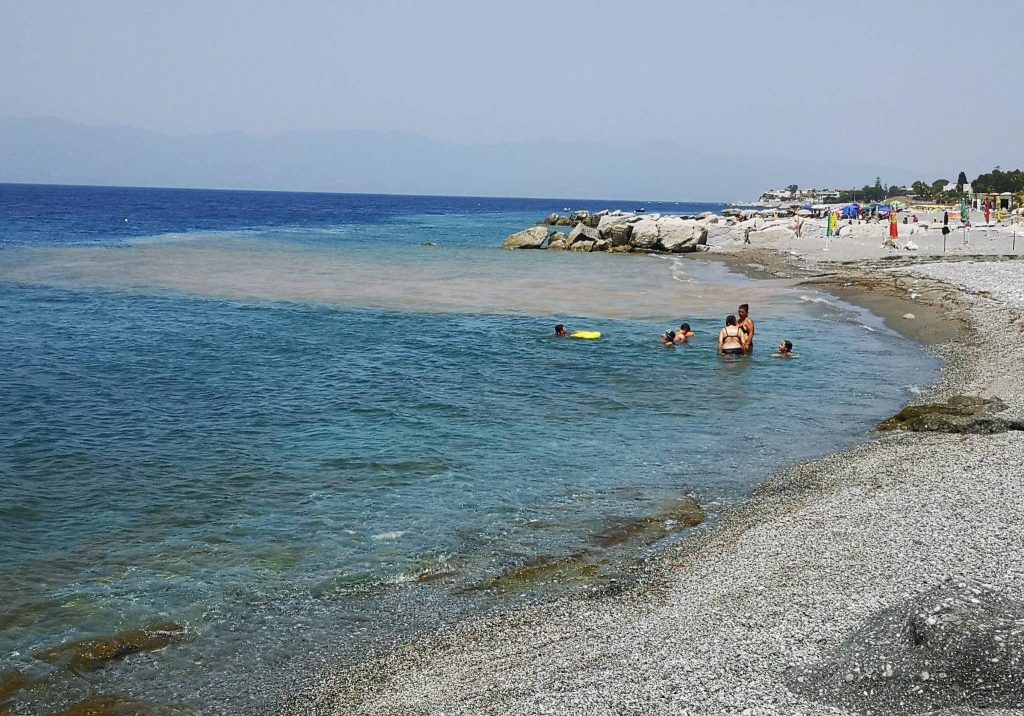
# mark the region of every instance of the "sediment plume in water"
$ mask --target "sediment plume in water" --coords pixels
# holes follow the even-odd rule
[[[419,248],[394,253],[291,245],[245,238],[152,241],[119,248],[70,247],[12,250],[0,271],[3,280],[68,288],[141,291],[173,291],[219,299],[281,301],[421,312],[497,313],[523,315],[568,315],[629,319],[677,320],[682,309],[689,315],[715,316],[733,310],[740,300],[777,312],[797,312],[787,281],[753,281],[729,272],[719,265],[697,259],[658,256],[546,255],[481,248]],[[687,276],[700,274],[700,281],[687,281]]]

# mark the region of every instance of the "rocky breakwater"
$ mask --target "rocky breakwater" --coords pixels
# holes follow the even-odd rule
[[[567,216],[552,213],[541,224],[508,236],[504,243],[504,248],[515,249],[527,248],[589,252],[600,251],[622,253],[636,251],[649,252],[682,253],[698,251],[708,243],[709,227],[722,220],[718,216],[706,215],[699,218],[672,216],[631,214],[618,211],[605,211],[594,213],[580,211]],[[555,226],[573,226],[571,232],[561,232],[548,228]]]

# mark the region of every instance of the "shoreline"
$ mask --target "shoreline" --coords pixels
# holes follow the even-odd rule
[[[1024,454],[1010,433],[993,435],[875,434],[858,447],[778,472],[757,488],[749,501],[726,512],[715,526],[669,548],[646,565],[636,586],[596,598],[570,597],[465,621],[343,673],[329,676],[298,697],[288,713],[620,713],[624,712],[729,713],[855,712],[843,708],[842,681],[830,703],[796,694],[789,672],[818,664],[873,612],[965,574],[1019,596],[1024,580],[1020,570],[990,569],[994,550],[974,551],[975,569],[955,569],[940,549],[898,567],[900,554],[938,538],[952,555],[967,532],[980,528],[979,511],[961,510],[953,527],[935,523],[945,508],[992,496],[994,471],[1014,497],[1024,497],[1024,484],[1011,473]],[[915,268],[877,271],[876,262],[837,266],[763,250],[701,253],[698,258],[720,260],[745,274],[787,278],[871,310],[904,335],[924,342],[947,360],[939,381],[925,392],[927,398],[948,398],[952,393],[999,394],[1020,415],[1024,396],[1002,377],[1022,366],[1023,337],[1010,353],[985,350],[987,337],[1000,329],[991,317],[1005,308],[984,295],[972,296]],[[986,514],[1000,513],[999,525],[1023,527],[1015,514],[987,503]],[[1003,460],[972,472],[971,468],[995,451]],[[898,526],[890,519],[909,504],[915,507]],[[909,304],[920,318],[902,319]],[[946,479],[960,478],[951,489]]]

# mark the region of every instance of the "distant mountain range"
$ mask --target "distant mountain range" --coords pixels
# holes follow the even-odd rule
[[[525,142],[501,144],[448,144],[407,133],[364,131],[289,132],[267,136],[232,133],[173,136],[122,126],[89,126],[52,118],[0,119],[0,182],[421,194],[536,197],[629,198],[640,200],[730,201],[755,198],[768,188],[797,183],[801,186],[861,186],[881,173],[890,181],[907,180],[884,168],[790,157],[742,156],[694,151],[672,143],[646,143],[630,147],[578,142]]]

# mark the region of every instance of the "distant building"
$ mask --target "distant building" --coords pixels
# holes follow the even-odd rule
[[[840,190],[820,189],[802,189],[792,192],[787,189],[771,189],[762,194],[760,200],[766,203],[798,203],[802,204],[809,203],[813,204],[820,203],[826,203],[833,200],[838,200],[840,196]]]
[[[957,190],[957,184],[953,182],[949,182],[944,185],[943,190],[945,192],[952,192]],[[974,192],[970,183],[965,183],[963,186],[963,193],[969,196],[972,196]]]

